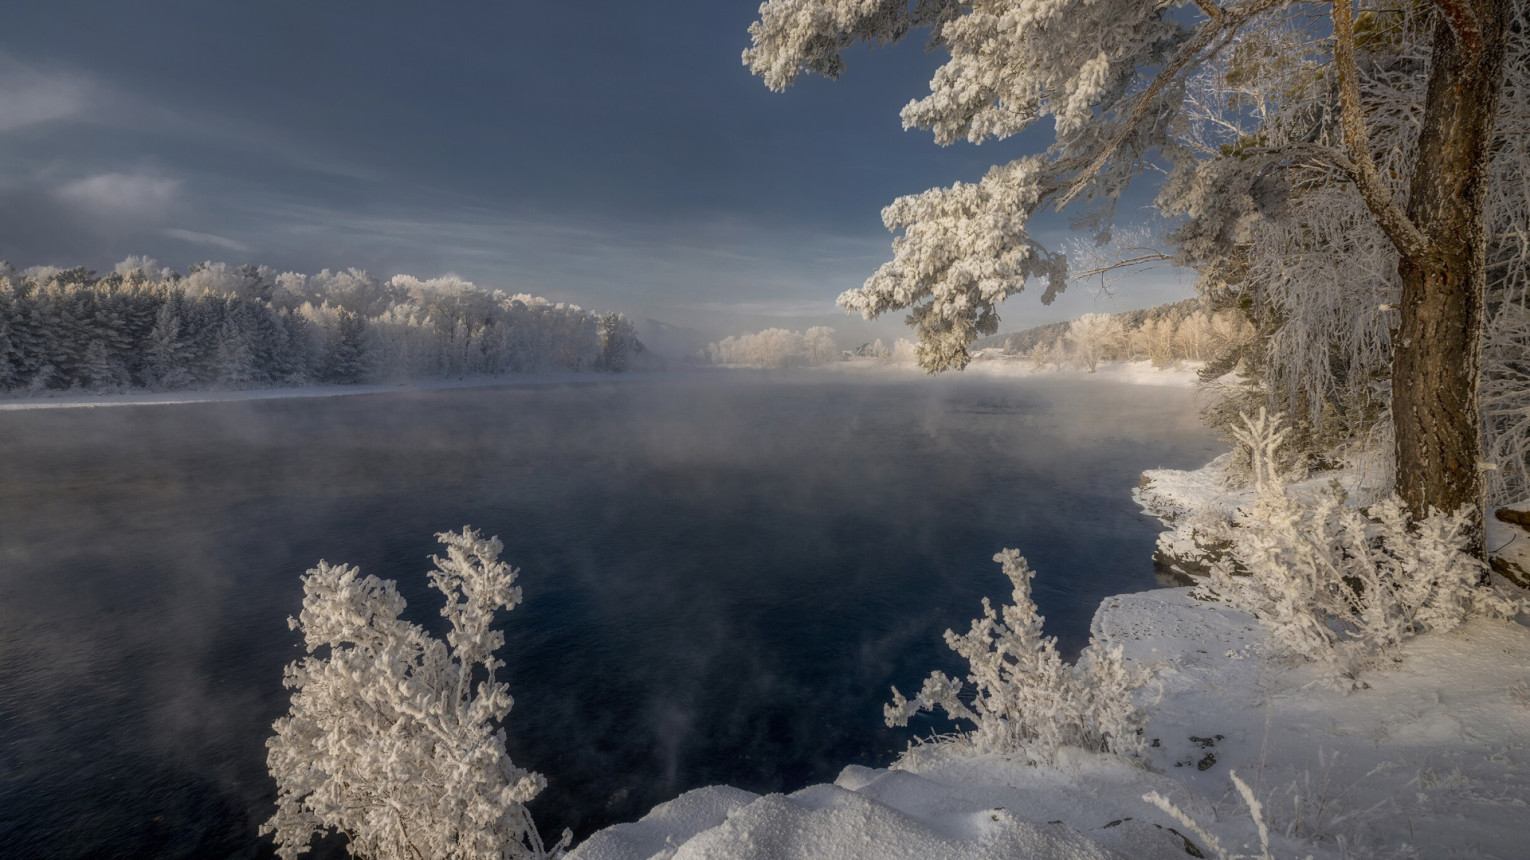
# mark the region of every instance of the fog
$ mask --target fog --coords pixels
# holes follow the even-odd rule
[[[546,833],[570,826],[581,836],[698,785],[725,782],[758,792],[831,779],[845,763],[884,764],[915,735],[946,727],[929,719],[895,731],[880,723],[890,684],[910,691],[931,669],[961,670],[940,638],[947,627],[965,628],[985,595],[1004,600],[1008,586],[990,556],[1016,545],[1039,571],[1034,596],[1066,652],[1081,647],[1100,597],[1154,585],[1149,558],[1157,525],[1136,511],[1128,496],[1142,468],[1199,466],[1219,448],[1196,421],[1192,392],[1068,379],[848,378],[840,374],[713,372],[565,384],[115,409],[22,411],[0,415],[0,808],[0,844],[24,847],[10,856],[266,856],[254,827],[270,814],[276,790],[265,773],[263,744],[287,700],[280,668],[301,652],[285,620],[301,606],[300,573],[322,558],[398,581],[413,621],[440,632],[439,597],[425,583],[435,533],[469,524],[504,541],[504,559],[520,567],[526,603],[504,617],[506,676],[516,703],[506,723],[511,757],[550,782],[530,808]]]

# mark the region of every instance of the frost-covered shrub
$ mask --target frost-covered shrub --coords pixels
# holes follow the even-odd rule
[[[1332,664],[1344,675],[1393,663],[1400,643],[1419,632],[1453,630],[1474,614],[1508,618],[1522,607],[1520,601],[1486,585],[1486,565],[1466,551],[1470,511],[1438,512],[1414,522],[1395,494],[1363,510],[1350,505],[1343,491],[1334,486],[1303,494],[1292,490],[1279,464],[1285,432],[1279,418],[1245,416],[1239,439],[1249,449],[1257,499],[1237,514],[1235,527],[1227,530],[1232,558],[1213,565],[1209,591],[1265,622],[1276,650]]]
[[[280,857],[289,860],[307,852],[310,839],[328,829],[346,834],[352,855],[379,860],[540,858],[559,855],[569,836],[547,852],[524,805],[545,786],[542,776],[517,768],[506,755],[504,730],[496,728],[514,702],[494,671],[505,664],[493,655],[504,642],[503,634],[489,628],[495,612],[519,604],[522,590],[514,584],[518,570],[499,560],[502,543],[465,527],[462,533],[437,534],[448,554],[432,558],[431,584],[447,597],[442,613],[452,625],[445,643],[399,617],[406,604],[392,581],[361,575],[354,566],[321,563],[303,576],[305,595],[301,615],[288,624],[303,631],[307,656],[287,666],[283,684],[293,691],[290,712],[274,724],[276,735],[268,741],[268,768],[278,784],[278,810],[261,828],[262,834],[273,833]]]
[[[1056,650],[1056,638],[1042,636],[1043,619],[1029,593],[1034,573],[1017,550],[1007,549],[994,556],[1013,585],[1012,603],[996,611],[985,596],[982,617],[973,621],[970,631],[962,636],[947,630],[946,643],[970,663],[969,681],[975,689],[970,707],[959,698],[963,684],[937,671],[928,678],[918,696],[909,701],[894,686],[892,703],[883,710],[888,726],[905,725],[912,715],[939,706],[952,718],[973,723],[976,727],[963,739],[982,752],[1025,754],[1039,761],[1050,761],[1062,746],[1128,754],[1140,750],[1143,720],[1132,700],[1133,692],[1146,682],[1146,673],[1125,666],[1120,646],[1103,650],[1092,640],[1075,665],[1065,664]]]

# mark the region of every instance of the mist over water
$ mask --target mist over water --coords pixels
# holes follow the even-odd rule
[[[1080,648],[1101,597],[1155,585],[1149,558],[1157,528],[1128,497],[1143,468],[1200,466],[1220,447],[1196,422],[1192,392],[1098,382],[714,373],[556,385],[158,407],[17,412],[0,416],[0,835],[9,857],[270,857],[255,829],[274,808],[263,743],[288,702],[281,667],[302,653],[286,619],[301,608],[300,573],[322,558],[398,581],[412,620],[440,633],[439,596],[425,582],[435,533],[469,524],[504,541],[504,558],[520,568],[526,602],[503,617],[505,674],[516,703],[506,722],[512,759],[547,776],[549,787],[530,807],[547,835],[570,825],[580,837],[696,786],[723,782],[764,793],[832,779],[844,764],[885,765],[913,736],[946,726],[930,720],[890,731],[880,717],[892,683],[911,693],[930,670],[962,671],[940,637],[947,627],[966,628],[984,594],[1003,602],[1008,586],[991,555],[1018,546],[1037,570],[1036,601],[1067,652]],[[313,856],[345,856],[336,845]]]

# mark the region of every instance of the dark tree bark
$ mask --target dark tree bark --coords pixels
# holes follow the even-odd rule
[[[1411,179],[1407,216],[1425,240],[1424,249],[1402,249],[1400,323],[1395,343],[1392,382],[1398,493],[1417,517],[1434,509],[1453,512],[1465,505],[1476,512],[1473,549],[1482,551],[1482,495],[1479,384],[1485,299],[1486,196],[1493,124],[1500,93],[1509,0],[1436,0],[1443,14],[1435,30],[1429,80],[1417,159]]]

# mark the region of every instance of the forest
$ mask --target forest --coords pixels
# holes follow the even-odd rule
[[[143,258],[128,258],[103,277],[85,268],[34,268],[20,272],[0,263],[0,391],[19,394],[76,389],[103,393],[133,390],[229,389],[410,380],[559,370],[623,372],[643,350],[630,322],[621,314],[592,312],[575,305],[484,289],[451,276],[423,281],[403,274],[384,281],[356,269],[307,275],[248,264],[196,263],[183,274]]]

